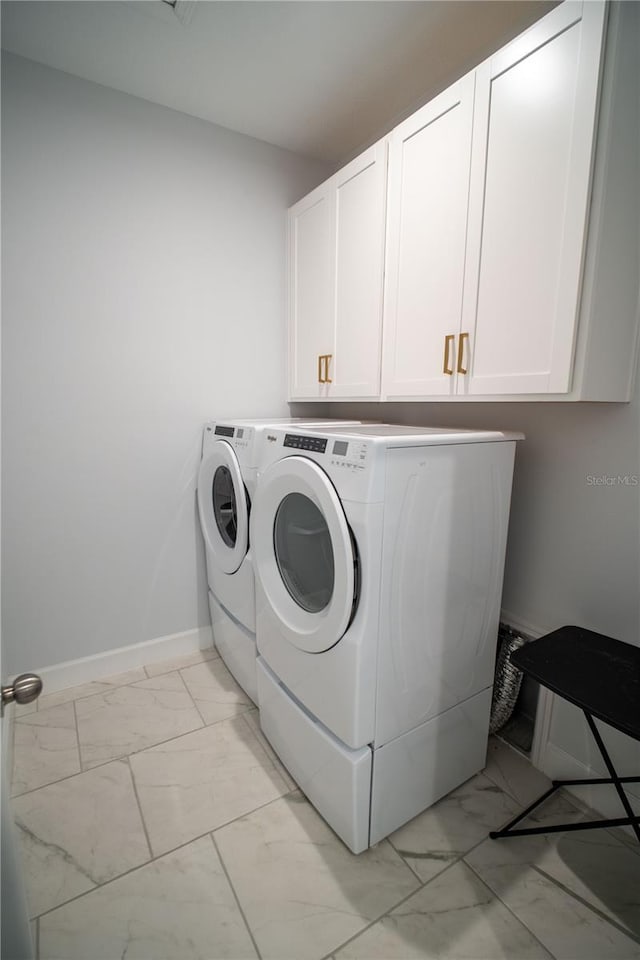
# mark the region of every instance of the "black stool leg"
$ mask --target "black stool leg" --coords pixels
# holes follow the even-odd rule
[[[512,827],[519,822],[524,819],[536,808],[542,803],[558,789],[559,785],[554,782],[551,788],[505,825],[501,830],[489,832],[490,838],[495,839],[505,836],[512,835],[528,835],[535,831],[540,832],[540,828],[532,828],[524,830],[512,831]]]
[[[592,716],[585,710],[583,710],[585,716],[611,777],[611,781],[614,785],[639,842],[640,842],[640,828],[638,825],[638,819],[635,815],[632,809],[613,765]]]
[[[493,839],[520,836],[527,836],[540,834],[631,825],[640,843],[640,817],[635,815],[622,786],[623,783],[640,782],[640,777],[619,777],[616,772],[593,718],[587,711],[583,710],[586,719],[609,772],[611,778],[596,778],[572,780],[554,780],[550,789],[500,830],[490,832],[489,836]],[[627,816],[623,818],[582,821],[576,823],[551,825],[543,827],[512,829],[515,825],[526,817],[539,805],[563,785],[614,784]]]

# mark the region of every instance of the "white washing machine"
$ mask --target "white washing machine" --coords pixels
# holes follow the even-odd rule
[[[209,599],[214,640],[219,653],[233,675],[250,697],[256,702],[255,589],[253,567],[249,545],[249,522],[251,503],[255,488],[262,436],[270,427],[291,425],[302,431],[311,425],[332,425],[342,421],[286,418],[279,420],[235,420],[213,421],[205,425],[203,433],[203,447],[197,487],[199,515],[205,544]]]
[[[271,431],[255,493],[251,530],[256,586],[258,700],[263,731],[306,795],[346,844],[357,853],[380,840],[481,769],[485,761],[515,446],[521,434],[375,425],[305,431],[280,429]]]

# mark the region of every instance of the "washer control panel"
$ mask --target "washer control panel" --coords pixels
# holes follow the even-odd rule
[[[249,448],[253,438],[254,428],[246,426],[242,427],[222,424],[212,424],[205,427],[204,442],[204,448],[219,440],[224,440],[228,443],[235,449],[239,451],[243,451]]]

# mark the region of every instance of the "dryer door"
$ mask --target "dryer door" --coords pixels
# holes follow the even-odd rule
[[[311,653],[322,653],[339,641],[349,625],[356,599],[357,559],[345,514],[334,487],[325,473],[314,461],[294,455],[272,464],[259,479],[252,515],[252,547],[255,569],[261,581],[267,601],[280,622],[283,634],[296,647]]]
[[[229,574],[236,572],[245,557],[248,547],[249,514],[247,496],[237,458],[231,446],[223,439],[214,443],[202,461],[199,472],[197,490],[199,511],[202,530],[207,546],[222,571]]]

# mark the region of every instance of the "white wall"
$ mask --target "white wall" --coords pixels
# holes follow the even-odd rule
[[[285,415],[285,208],[324,178],[325,170],[283,150],[7,54],[2,79],[3,349],[3,638],[6,673],[38,668],[208,624],[206,589],[194,494],[202,422],[214,415]]]

